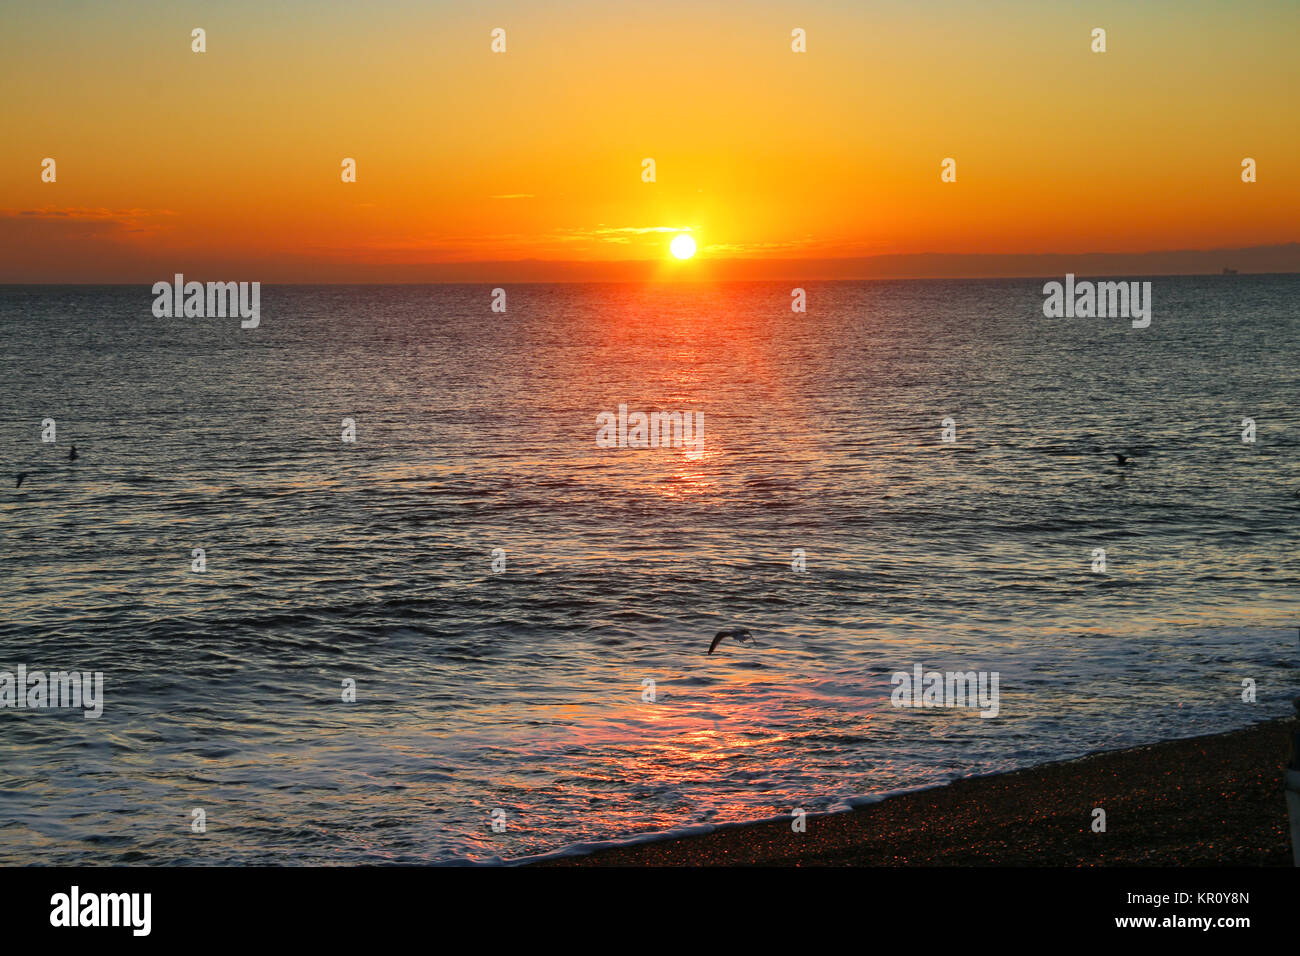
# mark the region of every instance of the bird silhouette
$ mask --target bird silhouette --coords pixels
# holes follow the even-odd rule
[[[77,460],[78,456],[75,444],[73,444],[71,448],[68,456],[68,460],[73,461]]]
[[[732,637],[739,642],[744,643],[749,643],[754,641],[751,633],[748,628],[738,627],[719,630],[711,642],[708,654],[711,655],[721,641],[728,637]]]
[[[15,488],[20,487],[24,480],[27,476],[28,472],[21,472],[17,474]]]
[[[1125,454],[1115,453],[1115,457],[1118,465],[1123,466],[1127,465],[1128,458]]]

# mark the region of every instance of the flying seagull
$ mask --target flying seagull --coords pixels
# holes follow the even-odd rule
[[[752,635],[748,628],[738,627],[719,630],[711,642],[708,654],[711,655],[722,640],[728,637],[733,638],[739,642],[746,643],[753,641]]]
[[[28,472],[21,472],[17,474],[15,488],[20,487],[24,480],[27,476]]]
[[[1128,458],[1125,454],[1115,453],[1115,457],[1118,465],[1123,466],[1127,465]]]
[[[73,444],[69,453],[68,458],[69,461],[75,461],[78,457],[75,444]]]

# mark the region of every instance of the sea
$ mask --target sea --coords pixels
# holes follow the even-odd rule
[[[792,814],[832,812],[917,788],[1130,746],[1233,729],[1290,713],[1300,689],[1300,276],[1152,277],[1150,326],[1118,318],[1044,316],[1044,279],[503,285],[263,286],[256,329],[228,317],[155,317],[150,286],[0,286],[0,671],[101,673],[103,710],[0,706],[0,864],[500,864]],[[897,677],[915,670],[998,675],[996,717],[969,706],[898,707]],[[704,428],[692,443],[598,442],[599,426],[624,412],[698,414]],[[753,640],[724,639],[709,653],[718,630],[747,627]]]

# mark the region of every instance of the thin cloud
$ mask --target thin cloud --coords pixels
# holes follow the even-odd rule
[[[0,217],[5,218],[19,217],[43,220],[103,222],[108,221],[126,224],[132,224],[159,216],[170,216],[176,214],[170,210],[153,210],[136,208],[117,210],[101,207],[44,207],[37,209],[16,210],[10,209],[0,210]]]

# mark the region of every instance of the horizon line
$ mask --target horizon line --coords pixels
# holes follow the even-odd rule
[[[305,259],[255,260],[221,256],[181,255],[167,264],[156,254],[107,267],[83,266],[65,277],[27,262],[0,269],[0,285],[71,285],[130,286],[172,279],[177,273],[223,281],[260,272],[268,278],[255,280],[268,285],[430,285],[459,284],[700,283],[779,281],[890,281],[953,279],[1025,279],[1062,276],[1137,277],[1215,275],[1284,275],[1300,273],[1300,242],[1213,249],[1172,249],[1141,252],[1033,253],[882,253],[869,256],[789,258],[699,258],[681,261],[654,259],[577,260],[546,259],[470,260],[412,263],[338,262]]]
[[[451,280],[333,281],[281,281],[247,280],[263,286],[293,287],[350,286],[371,287],[465,285],[593,285],[658,284],[662,285],[784,283],[790,281],[806,281],[822,283],[987,281],[996,283],[1056,278],[1057,273],[1015,275],[873,276],[794,279],[790,277],[771,278],[653,278],[520,280]],[[1090,272],[1086,274],[1070,273],[1086,279],[1090,277],[1128,279],[1222,277],[1279,277],[1300,275],[1300,269],[1285,271],[1235,272],[1118,273]],[[150,279],[132,282],[68,281],[60,282],[0,282],[0,288],[35,288],[75,286],[125,288],[152,284]]]

